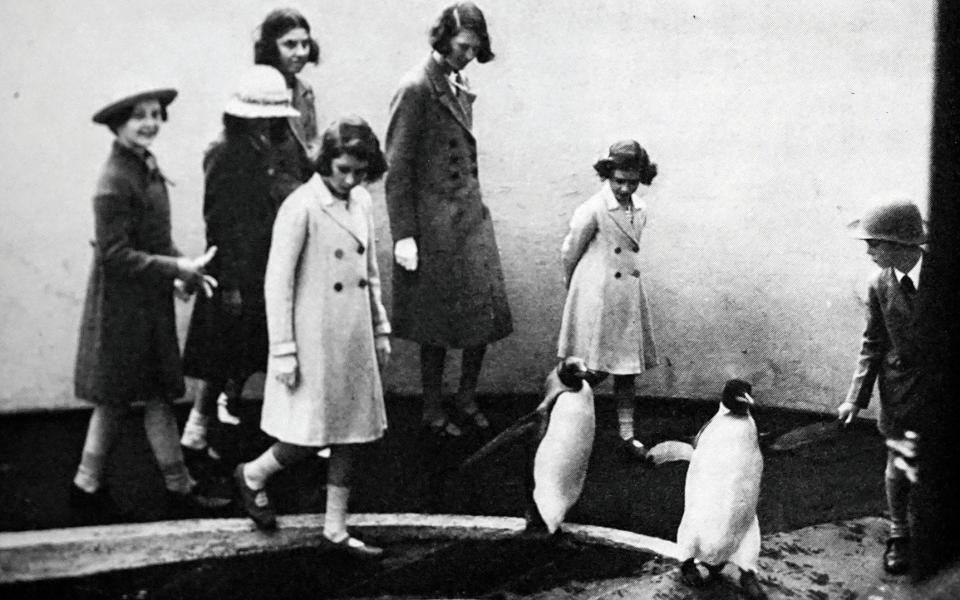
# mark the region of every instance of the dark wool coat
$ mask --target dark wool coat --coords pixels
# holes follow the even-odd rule
[[[186,375],[204,379],[244,379],[253,373],[265,370],[268,348],[263,288],[274,220],[278,209],[285,197],[300,185],[303,174],[298,168],[300,152],[295,139],[273,146],[246,134],[233,134],[222,138],[211,146],[204,157],[205,187],[204,200],[207,246],[217,246],[218,251],[206,271],[218,280],[219,286],[211,299],[198,293],[184,351],[184,371]],[[239,316],[227,314],[223,307],[223,294],[234,289],[240,291],[242,311]]]
[[[874,383],[878,383],[880,403],[879,430],[886,437],[901,437],[904,430],[916,428],[914,419],[922,400],[921,372],[922,352],[918,320],[918,298],[910,300],[905,296],[894,269],[890,267],[881,270],[870,282],[868,293],[866,326],[863,335],[858,362],[846,400],[862,408],[867,408],[872,395]]]
[[[407,73],[392,101],[386,140],[388,167],[385,185],[393,241],[413,237],[418,242],[419,268],[412,273],[395,264],[393,270],[393,322],[395,335],[421,343],[460,348],[489,343],[508,336],[513,328],[490,211],[482,202],[478,177],[476,140],[471,132],[473,95],[466,93],[458,100],[437,61],[431,56],[425,64]]]
[[[178,272],[176,258],[181,255],[171,240],[170,209],[165,181],[158,170],[149,168],[144,160],[131,150],[115,142],[99,180],[94,198],[95,225],[94,256],[83,312],[75,371],[75,396],[92,402],[120,404],[152,397],[171,399],[182,396],[184,391],[171,286]]]

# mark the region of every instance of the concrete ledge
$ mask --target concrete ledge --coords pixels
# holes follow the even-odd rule
[[[269,533],[258,531],[248,519],[203,519],[17,532],[0,534],[0,582],[7,583],[78,577],[108,572],[203,559],[216,558],[320,546],[324,514],[303,514],[279,517],[279,529]],[[415,539],[495,539],[519,534],[525,526],[524,519],[507,517],[432,515],[413,513],[353,514],[348,522],[351,527],[383,543]],[[586,525],[564,524],[564,531],[578,541],[633,551],[651,552],[676,559],[677,549],[673,542],[621,530]]]

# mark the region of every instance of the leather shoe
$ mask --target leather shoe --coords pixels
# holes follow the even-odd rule
[[[742,570],[739,581],[742,594],[749,600],[767,600],[768,596],[760,585],[757,575],[754,571],[750,571]]]
[[[883,556],[884,569],[888,573],[897,575],[906,573],[909,569],[909,539],[905,537],[897,537],[888,539],[886,551]]]
[[[262,530],[272,530],[277,528],[276,514],[265,489],[256,490],[247,486],[243,473],[244,463],[239,463],[234,471],[234,480],[241,502],[241,508],[254,522],[257,527]]]
[[[166,495],[168,507],[179,516],[198,513],[203,515],[218,516],[232,503],[232,499],[215,493],[206,489],[204,485],[198,483],[188,492],[184,493],[167,490]]]
[[[334,541],[321,534],[323,543],[332,550],[340,552],[359,559],[372,559],[379,558],[384,552],[382,548],[367,544],[360,540],[347,534],[341,541]]]
[[[132,514],[121,509],[114,500],[106,486],[102,486],[94,492],[88,492],[78,487],[75,483],[70,483],[68,502],[71,507],[83,513],[84,516],[98,524],[120,523],[133,521]]]
[[[642,462],[647,460],[647,448],[640,442],[634,438],[631,438],[626,440],[621,440],[621,452],[626,459],[633,461],[640,461]]]

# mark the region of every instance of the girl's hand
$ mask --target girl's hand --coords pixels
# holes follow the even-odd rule
[[[297,355],[295,354],[272,357],[273,367],[273,371],[277,380],[284,385],[291,391],[296,388],[299,382],[299,373]]]
[[[418,267],[418,250],[416,242],[413,237],[409,237],[396,241],[394,249],[395,262],[408,271],[416,271]]]
[[[183,280],[187,290],[194,290],[203,289],[208,298],[217,284],[216,280],[212,277],[205,274],[205,268],[215,255],[217,251],[217,246],[211,246],[204,255],[195,258],[181,257],[177,259],[177,267],[178,269],[177,278]]]
[[[857,415],[860,409],[860,408],[853,403],[848,402],[844,402],[838,406],[838,419],[842,424],[844,426],[849,425]]]
[[[389,363],[390,356],[392,351],[390,341],[388,335],[380,335],[375,337],[375,349],[379,366],[381,370]]]

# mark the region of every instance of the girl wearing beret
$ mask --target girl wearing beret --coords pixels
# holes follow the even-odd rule
[[[125,94],[96,113],[93,120],[110,128],[115,137],[108,160],[101,174],[93,200],[95,220],[94,258],[85,299],[75,371],[75,395],[94,404],[78,469],[70,489],[70,503],[100,521],[111,521],[123,516],[106,488],[105,473],[109,455],[119,434],[122,417],[132,402],[143,401],[146,436],[164,479],[169,505],[180,510],[223,508],[230,500],[206,495],[188,473],[181,451],[171,401],[184,393],[173,301],[175,281],[190,292],[205,287],[204,267],[217,250],[213,247],[204,256],[193,259],[182,256],[171,239],[170,208],[165,179],[149,149],[167,116],[167,108],[178,92],[168,88],[150,88]]]
[[[640,254],[641,235],[647,221],[646,190],[658,172],[647,153],[635,140],[624,140],[611,145],[607,157],[601,159],[593,166],[603,182],[601,190],[575,210],[561,250],[565,281],[568,289],[559,339],[558,355],[562,359],[573,356],[583,357],[588,369],[613,375],[620,435],[625,456],[643,460],[647,450],[634,436],[634,378],[658,363],[650,315],[642,278]]]
[[[355,116],[334,122],[322,135],[316,175],[285,200],[276,217],[265,279],[265,293],[270,352],[260,428],[278,441],[253,461],[238,465],[233,476],[245,511],[262,530],[276,527],[276,513],[265,491],[269,479],[281,470],[317,454],[319,448],[330,448],[323,540],[331,547],[358,557],[375,557],[383,551],[351,536],[345,527],[353,473],[366,445],[381,438],[387,426],[380,371],[390,355],[390,325],[382,302],[370,195],[361,184],[379,179],[387,167],[377,139],[367,122]]]

